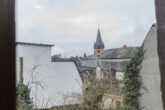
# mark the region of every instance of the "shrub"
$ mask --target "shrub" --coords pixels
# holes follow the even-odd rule
[[[33,104],[32,106],[33,103],[30,97],[30,90],[27,85],[19,83],[17,86],[16,91],[16,96],[17,100],[16,104],[17,102],[16,109],[19,110],[32,110]]]
[[[124,108],[124,106],[122,107],[117,108],[114,110],[134,110],[136,109],[132,107],[128,107],[126,105]]]
[[[76,106],[73,105],[72,107],[63,109],[64,110],[103,110],[102,105],[103,97],[105,94],[106,93],[112,92],[114,93],[119,89],[117,89],[119,85],[118,83],[119,83],[118,81],[111,79],[113,80],[97,80],[93,78],[90,80],[90,84],[89,84],[87,89],[84,91],[82,96],[81,97],[78,93],[77,95],[73,93],[71,94],[74,94],[68,97],[73,97],[73,96],[77,98],[78,98],[78,103],[80,103]]]
[[[138,51],[134,57],[133,56],[127,65],[126,66],[125,71],[124,84],[124,88],[123,86],[122,91],[124,98],[124,104],[134,108],[138,110],[139,110],[139,97],[141,96],[140,89],[142,85],[142,83],[141,78],[139,72],[140,74],[140,65],[143,59],[143,46],[139,48]]]

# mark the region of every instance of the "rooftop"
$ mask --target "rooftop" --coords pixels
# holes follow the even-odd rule
[[[125,59],[129,59],[134,56],[136,52],[137,52],[139,47],[131,47],[123,46],[125,47],[117,48],[116,48],[104,50],[104,55],[102,59],[106,59],[104,60],[110,59],[112,60],[115,59],[113,60],[118,59],[122,59],[120,60]],[[91,59],[95,57],[93,55],[89,55],[88,57],[87,55],[87,59]]]
[[[47,44],[37,43],[33,43],[21,42],[16,42],[16,45],[20,44],[21,45],[27,45],[32,46],[36,46],[49,47],[53,47],[55,45]]]

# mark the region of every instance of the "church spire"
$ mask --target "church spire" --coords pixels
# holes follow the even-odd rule
[[[101,35],[99,27],[98,29],[97,38],[95,43],[94,44],[94,49],[104,49],[104,43],[102,42]]]

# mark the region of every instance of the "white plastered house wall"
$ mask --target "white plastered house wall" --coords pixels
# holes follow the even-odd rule
[[[123,80],[124,78],[125,73],[123,72],[116,72],[116,79],[119,80]]]
[[[51,62],[51,47],[42,46],[30,45],[22,45],[18,44],[16,45],[17,53],[16,57],[17,83],[19,80],[19,66],[20,66],[19,62],[19,58],[23,56],[23,70],[24,84],[28,84],[30,83],[31,92],[31,96],[33,99],[34,103],[39,109],[42,108],[49,108],[55,106],[60,106],[66,104],[74,103],[74,101],[68,102],[64,102],[63,95],[68,95],[74,92],[82,94],[82,82],[78,71],[74,63],[72,62]],[[35,66],[36,66],[35,70],[34,68]],[[34,73],[32,71],[34,69]],[[31,82],[36,82],[34,83]]]
[[[153,25],[147,35],[143,43],[144,47],[144,58],[141,67],[142,67],[140,72],[142,79],[143,84],[146,89],[147,90],[142,89],[141,91],[143,94],[140,99],[140,103],[142,107],[145,107],[145,110],[163,110],[162,100],[161,98],[160,81],[160,76],[159,63],[157,49],[157,30],[155,25]]]

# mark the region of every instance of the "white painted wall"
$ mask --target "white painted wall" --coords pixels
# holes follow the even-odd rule
[[[141,73],[142,79],[142,83],[143,81],[144,87],[148,90],[146,91],[142,89],[141,92],[144,93],[140,99],[140,103],[142,107],[145,107],[145,110],[163,110],[162,102],[161,98],[160,81],[160,76],[159,65],[157,49],[157,35],[156,28],[155,26],[151,28],[151,29],[147,35],[144,41],[144,59],[142,63]]]
[[[31,97],[33,97],[33,100],[39,108],[45,108],[54,106],[63,105],[64,104],[62,95],[60,94],[64,94],[67,95],[72,92],[82,93],[82,82],[80,76],[76,67],[74,63],[72,62],[51,62],[51,48],[49,47],[34,46],[26,45],[21,45],[17,44],[17,52],[16,59],[17,63],[16,67],[17,73],[17,83],[19,79],[19,57],[23,57],[24,61],[24,69],[23,73],[24,79],[24,83],[27,84],[34,81],[34,82],[39,81],[40,84],[30,84],[31,90]],[[33,74],[32,73],[34,66],[37,66]]]
[[[103,79],[103,74],[101,70],[101,67],[97,66],[96,69],[96,79],[100,80]]]
[[[119,80],[123,80],[124,76],[125,73],[123,72],[116,72],[116,79]]]

